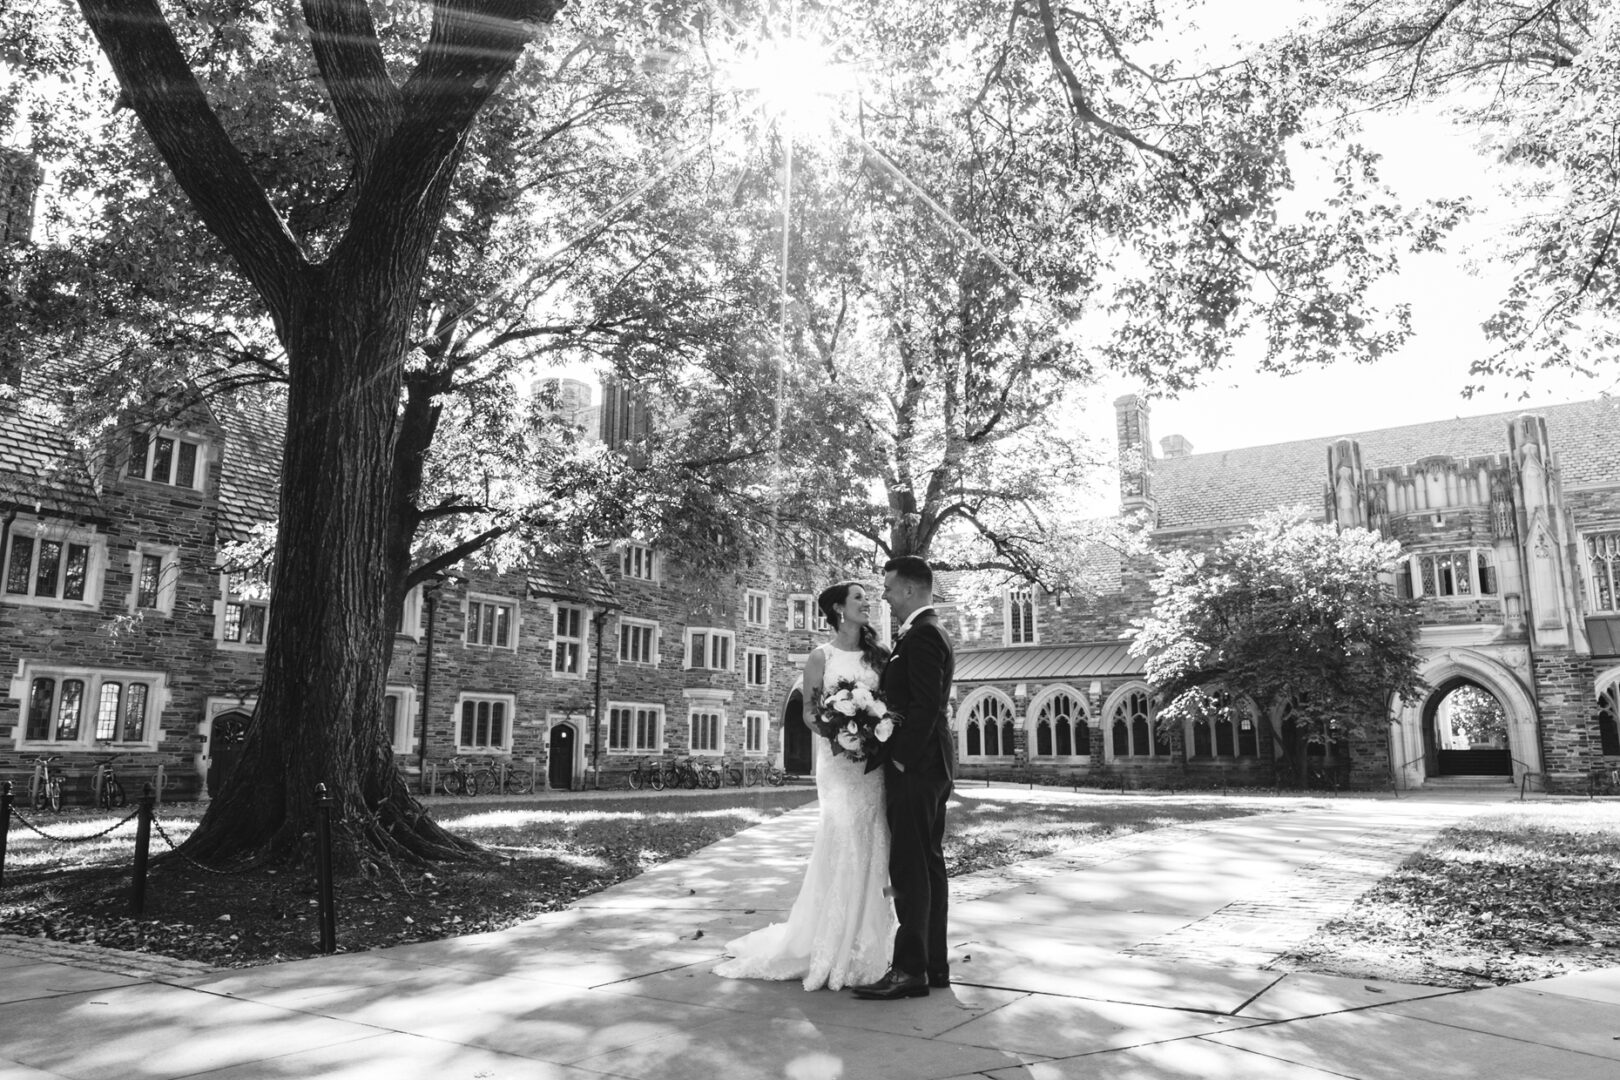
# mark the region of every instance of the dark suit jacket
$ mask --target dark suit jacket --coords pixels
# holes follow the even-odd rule
[[[903,720],[888,744],[888,758],[903,765],[907,773],[939,771],[944,777],[955,779],[955,745],[949,722],[949,696],[954,674],[954,651],[935,614],[930,610],[919,615],[898,642],[882,674],[880,688],[890,709],[899,713]]]

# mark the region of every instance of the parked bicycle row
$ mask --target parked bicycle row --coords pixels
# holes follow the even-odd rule
[[[36,810],[61,810],[64,802],[65,781],[71,775],[63,769],[61,755],[36,756],[32,773],[28,776],[26,792],[17,792],[18,803]],[[118,775],[114,762],[124,754],[115,752],[96,763],[91,775],[91,783],[85,804],[100,809],[118,808],[128,804],[125,782]],[[156,778],[158,789],[162,787],[162,767]]]
[[[649,788],[656,791],[679,788],[696,789],[717,789],[723,786],[741,787],[759,785],[781,786],[788,777],[783,770],[768,761],[714,761],[690,758],[639,764],[626,775],[627,786],[634,790]],[[531,793],[538,784],[534,763],[488,762],[455,757],[445,762],[429,765],[428,790],[445,795],[468,796],[501,794],[522,795]]]
[[[647,786],[656,791],[679,787],[716,789],[724,785],[740,787],[759,785],[781,786],[787,775],[768,760],[733,762],[722,759],[718,765],[709,760],[689,758],[637,765],[627,776],[627,787],[637,790]]]

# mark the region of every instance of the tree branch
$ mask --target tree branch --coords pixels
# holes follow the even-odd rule
[[[125,96],[204,224],[221,242],[266,303],[278,333],[284,340],[307,260],[213,110],[156,0],[79,0],[82,13],[113,68]]]
[[[355,156],[356,189],[362,187],[378,149],[400,121],[400,93],[389,75],[366,0],[301,0],[304,16],[310,31],[312,49],[337,118]]]

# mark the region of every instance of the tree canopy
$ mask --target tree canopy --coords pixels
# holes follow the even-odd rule
[[[1284,705],[1318,737],[1332,727],[1338,733],[1366,735],[1382,729],[1392,695],[1410,699],[1421,686],[1417,604],[1397,598],[1389,577],[1400,554],[1399,544],[1362,529],[1339,529],[1296,510],[1267,514],[1205,554],[1178,550],[1160,555],[1160,571],[1153,583],[1155,605],[1134,639],[1131,653],[1145,658],[1145,673],[1160,697],[1162,722],[1230,713],[1250,700],[1264,717],[1276,717]]]
[[[1317,28],[1293,36],[1294,47],[1320,57],[1322,75],[1341,85],[1342,116],[1352,121],[1369,112],[1413,108],[1440,109],[1464,130],[1476,134],[1481,151],[1498,166],[1503,202],[1515,210],[1511,221],[1479,257],[1512,267],[1512,283],[1483,327],[1497,349],[1473,363],[1476,376],[1502,375],[1527,381],[1546,368],[1565,367],[1593,374],[1614,356],[1620,340],[1613,314],[1620,289],[1616,267],[1620,204],[1613,181],[1620,164],[1620,150],[1608,135],[1620,114],[1620,8],[1609,0],[1354,0],[1339,4]]]

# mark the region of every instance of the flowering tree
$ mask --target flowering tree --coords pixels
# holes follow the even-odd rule
[[[1160,556],[1160,571],[1153,584],[1155,604],[1132,643],[1132,653],[1146,658],[1146,675],[1161,697],[1161,723],[1228,713],[1246,698],[1266,717],[1276,718],[1289,702],[1304,737],[1326,740],[1331,726],[1337,736],[1371,734],[1385,722],[1392,694],[1410,699],[1420,687],[1419,616],[1415,603],[1398,599],[1387,579],[1400,555],[1399,545],[1360,528],[1340,530],[1295,511],[1269,513],[1206,554],[1175,550]],[[1286,746],[1279,727],[1273,731],[1278,746]]]

